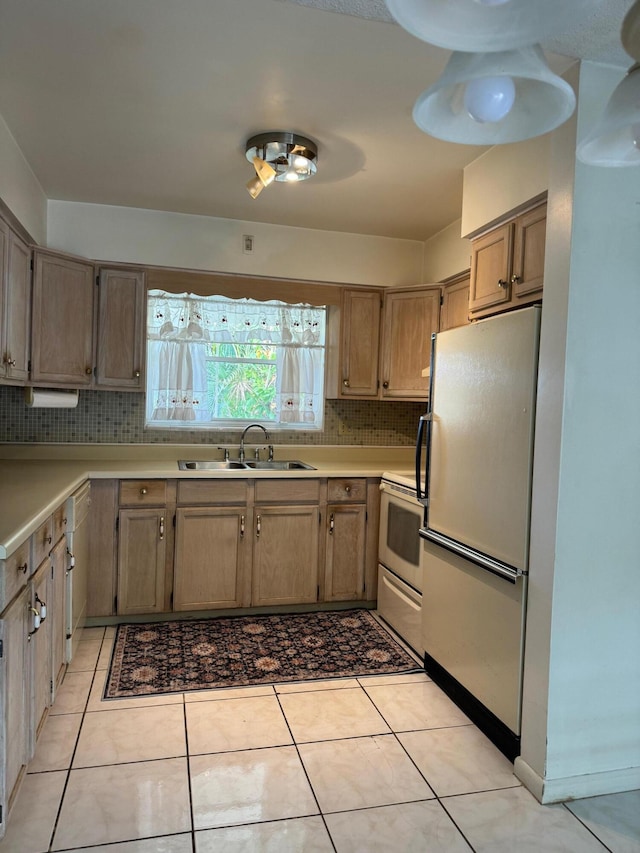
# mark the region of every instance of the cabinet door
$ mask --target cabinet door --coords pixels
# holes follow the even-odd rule
[[[100,388],[130,390],[142,390],[144,386],[143,372],[145,329],[145,296],[144,273],[135,271],[101,269],[99,276],[96,385]]]
[[[95,296],[94,269],[91,264],[47,254],[36,251],[34,255],[34,270],[32,320],[32,363],[31,380],[38,384],[54,384],[78,387],[91,385],[93,378],[94,352],[94,304]]]
[[[28,642],[30,594],[29,588],[25,588],[5,611],[0,619],[0,640],[2,644],[2,655],[0,659],[0,744],[4,745],[0,752],[0,803],[2,814],[0,822],[0,839],[4,834],[8,815],[29,758],[28,722],[29,718],[29,681]]]
[[[508,303],[511,297],[511,286],[510,282],[513,235],[513,223],[508,223],[472,241],[471,266],[470,301],[469,307],[471,312]]]
[[[383,399],[410,399],[425,400],[429,388],[429,378],[421,374],[430,365],[431,334],[438,331],[441,290],[437,287],[418,291],[398,291],[385,294],[383,318],[381,373]]]
[[[325,599],[330,601],[362,599],[364,592],[366,506],[357,504],[336,504],[327,506],[325,589]]]
[[[546,214],[547,206],[544,204],[518,217],[515,222],[514,253],[512,268],[513,297],[517,300],[528,297],[532,294],[538,294],[543,288],[546,231]]]
[[[253,554],[252,606],[316,602],[318,593],[318,544],[319,510],[317,506],[262,506],[256,505],[253,534],[254,543]]]
[[[55,694],[64,674],[66,651],[65,610],[67,541],[64,535],[52,549],[50,579],[47,602],[48,614],[47,618],[51,620],[51,672],[52,690],[51,703],[55,697]]]
[[[176,515],[176,531],[173,610],[180,611],[239,607],[250,603],[244,600],[245,556],[247,549],[246,540],[246,509],[236,507],[189,507],[178,509]]]
[[[378,367],[381,303],[381,291],[344,290],[342,301],[341,342],[341,397],[376,397],[378,393]]]
[[[6,380],[22,385],[28,378],[29,345],[30,341],[30,319],[31,291],[30,248],[13,232],[9,230],[5,305],[6,309],[6,335],[3,356]]]
[[[118,480],[97,479],[91,482],[91,509],[89,517],[89,533],[87,575],[87,617],[108,616],[114,615],[117,578],[117,549],[116,526],[119,522],[117,502],[118,494]]]
[[[53,616],[49,609],[50,577],[50,561],[48,557],[38,569],[32,581],[32,595],[31,602],[32,612],[42,613],[45,606],[46,617],[41,620],[39,628],[30,636],[31,701],[30,746],[31,756],[35,749],[35,744],[51,702],[52,686],[52,632]]]
[[[469,306],[470,276],[468,274],[445,285],[443,289],[443,298],[440,319],[440,332],[453,328],[469,324]]]
[[[117,610],[118,615],[148,614],[164,611],[166,542],[165,529],[165,508],[146,509],[148,508],[120,510],[119,519]]]

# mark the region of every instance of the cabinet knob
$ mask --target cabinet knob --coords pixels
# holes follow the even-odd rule
[[[346,387],[350,387],[350,384],[349,379],[344,379],[343,382],[343,386]]]
[[[513,274],[510,279],[512,284],[515,284],[521,281],[521,277],[519,275],[515,274]]]
[[[142,487],[141,489],[140,487],[140,495],[144,496],[145,495],[149,492],[148,491],[146,487]]]
[[[508,285],[508,281],[501,279],[499,279],[498,282],[498,286],[501,288],[506,288]]]
[[[43,541],[44,543],[51,544],[52,542],[52,537],[51,535],[43,537]]]
[[[10,357],[6,352],[3,358],[3,363],[8,366],[10,367],[14,367],[16,366],[16,362],[15,358],[10,358]]]
[[[389,381],[388,380],[384,380],[382,384],[384,389],[388,389],[389,385]]]
[[[85,370],[86,375],[92,375],[92,371],[93,372],[91,367],[87,367]]]
[[[134,373],[134,378],[140,378],[141,373],[140,372],[139,370],[135,370]]]
[[[345,487],[345,491],[348,495],[351,491],[351,487],[350,485],[346,485]]]
[[[335,515],[336,514],[332,513],[330,514],[329,533],[331,535],[333,535],[335,526]]]
[[[28,564],[26,561],[23,565],[17,566],[17,571],[21,572],[24,574],[26,574],[28,568]]]

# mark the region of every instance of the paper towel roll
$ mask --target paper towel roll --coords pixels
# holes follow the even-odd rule
[[[29,387],[25,389],[25,402],[28,407],[41,408],[74,408],[78,405],[79,394],[78,390],[39,389]]]

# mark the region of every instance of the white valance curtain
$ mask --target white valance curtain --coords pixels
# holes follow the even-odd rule
[[[214,342],[275,344],[277,356],[276,422],[284,425],[318,427],[322,422],[325,327],[325,308],[305,305],[291,305],[280,302],[253,302],[247,299],[237,300],[224,297],[200,297],[194,294],[175,294],[151,290],[148,295],[147,422],[178,421],[204,422],[212,420],[211,406],[207,399],[207,380],[206,359]]]

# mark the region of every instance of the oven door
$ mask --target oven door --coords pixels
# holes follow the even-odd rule
[[[416,590],[421,592],[423,584],[421,560],[422,549],[419,531],[423,523],[423,508],[414,497],[409,497],[394,489],[394,484],[382,483],[381,490],[379,552],[379,561]]]

